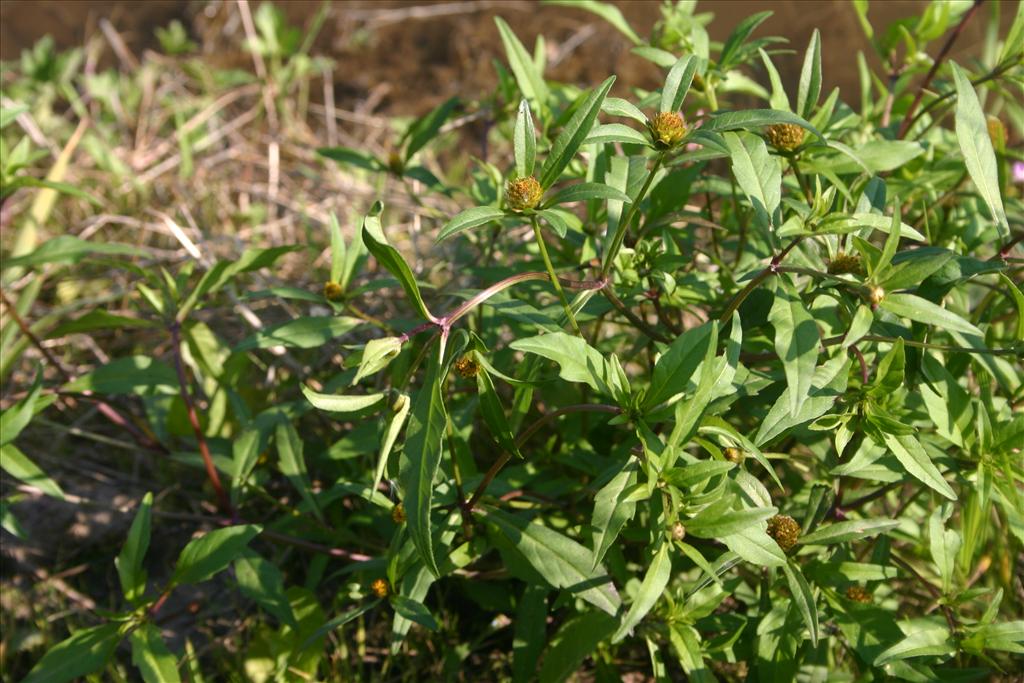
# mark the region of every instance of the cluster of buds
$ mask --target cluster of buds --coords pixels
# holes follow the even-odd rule
[[[536,178],[530,176],[512,180],[507,184],[505,196],[508,208],[514,211],[520,212],[533,209],[538,206],[543,194],[543,190]]]
[[[805,135],[805,129],[795,124],[782,123],[784,124],[775,124],[768,127],[766,133],[769,143],[778,150],[783,151],[790,152],[798,148],[803,142]]]
[[[737,464],[741,464],[745,458],[745,454],[743,450],[735,447],[729,447],[724,449],[723,454],[724,458],[728,461]]]
[[[872,594],[862,586],[857,585],[853,585],[848,588],[847,589],[845,594],[847,599],[853,602],[864,604],[872,603]]]
[[[338,283],[333,281],[329,281],[324,285],[323,294],[328,301],[335,302],[340,301],[344,295],[344,288]]]
[[[840,250],[836,255],[828,264],[827,272],[831,274],[862,274],[863,270],[862,262],[860,256],[856,254],[849,254]]]
[[[391,513],[392,520],[397,524],[403,524],[406,520],[406,514],[402,503],[398,503],[393,506]]]
[[[793,518],[787,515],[776,515],[768,520],[767,530],[767,534],[772,537],[783,551],[788,553],[797,543],[801,532],[801,527]]]
[[[454,365],[461,377],[468,379],[476,376],[479,371],[479,364],[469,355],[465,355],[458,359]]]
[[[648,121],[648,126],[654,142],[659,149],[670,149],[676,146],[686,136],[686,127],[685,122],[681,114],[677,112],[660,112]]]
[[[379,598],[383,598],[387,596],[389,592],[389,586],[386,580],[382,578],[378,578],[372,582],[370,587],[373,594]]]

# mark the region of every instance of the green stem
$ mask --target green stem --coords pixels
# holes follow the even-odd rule
[[[536,216],[532,216],[532,224],[535,238],[546,267],[550,280],[558,295],[567,316],[576,335],[582,337],[582,334],[574,315],[572,309],[556,274],[551,260]]]
[[[620,220],[609,248],[605,255],[604,261],[601,272],[602,277],[606,276],[611,269],[614,260],[623,243],[627,231],[644,197],[649,189],[654,177],[665,159],[666,152],[661,152],[657,157],[641,189],[630,205],[624,217]]]

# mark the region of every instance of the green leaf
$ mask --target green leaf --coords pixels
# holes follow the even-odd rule
[[[277,566],[253,551],[248,551],[234,561],[235,578],[242,593],[254,601],[284,624],[296,626],[295,616],[284,589],[284,579]]]
[[[679,58],[671,68],[662,91],[659,106],[659,112],[677,112],[682,106],[682,102],[689,89],[697,69],[698,61],[696,57],[688,54]]]
[[[693,518],[684,522],[687,533],[700,538],[720,538],[739,533],[773,516],[778,512],[777,508],[771,507],[760,507],[737,510],[731,509],[732,499],[724,498],[702,510]]]
[[[569,185],[558,191],[545,202],[546,206],[582,201],[592,199],[611,199],[627,203],[631,202],[630,196],[617,189],[601,183],[582,182]]]
[[[363,151],[345,147],[334,147],[330,148],[317,148],[316,153],[321,156],[335,161],[341,164],[352,166],[374,172],[379,172],[387,170],[387,166],[372,155]]]
[[[400,595],[393,595],[391,598],[391,603],[396,612],[405,618],[426,628],[432,631],[438,631],[440,628],[437,622],[422,602]]]
[[[697,327],[687,330],[673,341],[656,362],[649,387],[644,398],[643,407],[648,408],[655,406],[686,390],[689,382],[694,373],[707,354],[712,337],[712,323],[706,323]]]
[[[561,210],[547,209],[543,209],[537,212],[552,229],[559,238],[564,238],[568,231],[568,225],[563,217],[560,213]]]
[[[712,683],[717,680],[704,664],[703,655],[700,644],[700,635],[692,626],[682,623],[676,623],[669,627],[670,641],[683,669],[691,683]]]
[[[129,245],[110,242],[90,242],[71,235],[61,235],[45,242],[31,252],[21,256],[3,258],[3,269],[49,264],[72,265],[92,256],[146,256],[149,252]]]
[[[850,520],[821,526],[811,533],[800,537],[798,543],[805,545],[827,545],[847,542],[864,538],[887,532],[899,526],[899,520],[869,519],[862,520]]]
[[[1006,239],[1009,235],[1009,228],[1000,192],[996,159],[985,117],[976,93],[969,79],[955,62],[950,62],[956,86],[957,96],[955,123],[956,134],[969,174],[991,214],[999,229],[1000,239]]]
[[[132,649],[132,662],[140,673],[145,683],[173,683],[181,680],[177,667],[177,657],[171,653],[165,644],[157,627],[149,621],[141,625],[130,634],[129,638]]]
[[[377,260],[379,264],[383,266],[396,277],[403,288],[409,301],[420,313],[425,318],[429,320],[435,320],[425,305],[418,286],[409,267],[398,251],[388,243],[382,229],[380,218],[384,208],[382,202],[376,201],[364,218],[362,230],[362,239],[367,249]]]
[[[671,449],[687,444],[698,428],[701,419],[712,399],[712,392],[727,359],[716,357],[718,333],[718,321],[712,321],[707,349],[703,359],[696,389],[690,399],[677,402],[675,410],[675,424],[669,437],[668,444]]]
[[[124,545],[115,562],[124,596],[129,601],[136,605],[142,598],[146,587],[146,573],[142,566],[143,560],[148,549],[150,541],[151,511],[153,498],[152,493],[146,493],[141,501]]]
[[[780,278],[773,304],[768,317],[775,331],[775,350],[783,364],[790,401],[789,406],[791,416],[797,415],[801,407],[808,397],[813,381],[819,349],[820,338],[819,331],[814,319],[806,309],[800,297],[784,279]]]
[[[820,94],[822,81],[821,66],[821,51],[819,31],[815,28],[806,51],[799,82],[796,112],[805,118],[809,118],[817,104]]]
[[[661,477],[666,483],[681,489],[696,487],[713,478],[724,474],[735,468],[735,464],[731,462],[710,460],[691,463],[681,467],[674,467],[664,470]]]
[[[911,434],[882,434],[885,444],[908,473],[941,495],[953,501],[957,500],[956,494],[945,480],[915,436]]]
[[[739,60],[734,58],[738,57],[740,49],[755,29],[772,15],[770,10],[753,14],[739,21],[724,43],[718,61],[718,67],[723,73],[727,71]]]
[[[514,128],[513,143],[517,178],[523,178],[533,176],[536,154],[536,134],[533,121],[527,100],[523,99],[520,103],[517,114],[516,123]]]
[[[0,414],[0,446],[10,443],[17,437],[30,422],[37,410],[36,405],[42,390],[42,368],[38,368],[33,383],[26,396]]]
[[[622,33],[635,45],[640,45],[643,41],[629,25],[619,8],[609,2],[601,2],[597,0],[544,0],[544,4],[563,6],[588,11],[600,17]]]
[[[550,589],[538,584],[527,584],[519,601],[514,624],[512,683],[527,683],[535,675],[546,638],[547,596]]]
[[[391,407],[392,412],[385,428],[377,465],[375,469],[374,479],[371,491],[377,491],[378,486],[382,480],[386,470],[391,452],[408,415],[411,407],[411,402],[407,394],[400,394]]]
[[[1019,342],[1024,341],[1024,294],[1018,286],[1008,277],[1004,273],[999,273],[999,277],[1002,283],[1008,290],[1015,305],[1017,313],[1017,323],[1014,337]]]
[[[101,329],[155,328],[158,324],[153,321],[110,313],[102,309],[96,309],[76,319],[64,322],[46,333],[46,339],[53,339],[76,333],[88,332]]]
[[[505,212],[495,207],[489,206],[473,207],[461,212],[451,219],[442,229],[436,238],[438,242],[460,232],[493,222],[505,217]]]
[[[485,423],[498,445],[506,451],[521,458],[523,457],[516,442],[503,407],[488,373],[482,369],[477,373],[476,378],[480,411]]]
[[[748,110],[715,113],[710,116],[698,130],[704,132],[720,132],[734,130],[748,130],[780,123],[788,123],[800,126],[810,131],[820,138],[824,139],[823,135],[812,125],[804,119],[789,112],[770,109],[752,109]]]
[[[545,110],[548,97],[548,89],[542,74],[522,44],[508,25],[501,17],[495,17],[495,21],[512,71],[520,90],[524,97],[532,102],[534,110],[541,112]]]
[[[786,556],[776,542],[766,533],[765,524],[751,526],[736,533],[727,535],[720,539],[732,551],[748,562],[764,567],[783,566],[787,560]]]
[[[582,96],[582,101],[571,118],[556,138],[542,167],[539,180],[541,187],[547,189],[558,180],[562,172],[569,164],[593,127],[603,102],[615,79],[613,75],[607,79],[597,88]]]
[[[629,118],[642,124],[646,125],[647,121],[646,115],[638,108],[627,100],[615,97],[607,96],[602,105],[602,111],[608,115]],[[595,129],[602,126],[596,126]]]
[[[593,568],[592,555],[587,549],[578,543],[538,522],[529,522],[521,517],[504,512],[495,508],[485,507],[485,518],[503,534],[541,576],[554,587],[567,590],[611,615],[615,615],[621,602],[617,592],[602,567]]]
[[[60,486],[48,476],[14,444],[8,443],[0,447],[0,468],[15,478],[37,489],[47,495],[64,501],[65,496]]]
[[[141,394],[153,391],[166,394],[175,394],[179,392],[178,379],[174,370],[167,363],[145,356],[133,356],[112,361],[70,382],[63,387],[63,391],[81,393],[89,391],[102,394],[125,394],[134,393]]]
[[[231,490],[231,498],[232,504],[237,503],[243,486],[249,477],[258,460],[261,435],[259,429],[247,428],[236,437],[232,444],[232,461],[234,465]]]
[[[818,234],[833,234],[842,235],[861,231],[865,227],[870,227],[889,234],[892,224],[892,220],[884,215],[867,213],[855,213],[851,215],[839,213],[833,213],[823,219],[814,230],[805,233],[809,235]],[[927,238],[909,225],[901,222],[900,229],[900,237],[925,242]]]
[[[927,656],[942,656],[951,655],[956,652],[956,648],[950,637],[948,629],[944,626],[936,623],[922,623],[918,620],[910,634],[878,655],[874,661],[874,666],[882,666],[890,662],[914,657]]]
[[[305,639],[301,648],[304,649],[330,632],[354,620],[378,606],[383,601],[380,599],[376,599],[367,602],[348,611],[341,614],[325,623],[313,633]]]
[[[783,111],[790,111],[790,103],[779,74],[776,68],[768,55],[763,48],[759,48],[758,51],[769,77],[772,88],[772,90],[769,102],[773,109]]]
[[[348,413],[357,412],[369,408],[378,404],[387,396],[383,393],[377,393],[361,395],[342,395],[324,394],[313,391],[303,384],[301,390],[306,399],[315,407],[321,410],[339,413]]]
[[[939,570],[939,575],[942,580],[943,594],[948,595],[952,587],[957,555],[959,553],[962,542],[961,535],[954,530],[945,528],[945,523],[952,514],[952,506],[947,503],[936,508],[929,518],[929,548],[932,558]]]
[[[956,314],[916,295],[903,293],[893,293],[885,296],[879,305],[883,309],[897,316],[907,318],[913,321],[935,326],[942,330],[954,330],[965,333],[979,336],[983,336],[979,329]]]
[[[402,139],[407,140],[403,158],[408,162],[421,149],[434,138],[459,102],[458,97],[451,97],[430,112],[413,123],[408,129]]]
[[[279,469],[288,479],[317,517],[322,521],[323,517],[312,491],[312,486],[308,474],[304,454],[304,445],[294,425],[288,419],[277,422],[275,441],[279,457]]]
[[[239,258],[229,261],[219,261],[205,273],[186,299],[180,306],[176,315],[176,320],[180,323],[186,320],[191,311],[203,297],[217,291],[239,274],[249,272],[271,266],[281,255],[297,250],[299,246],[281,246],[272,248],[256,249],[247,249]]]
[[[447,420],[441,387],[441,370],[443,346],[439,345],[437,354],[430,362],[426,377],[414,400],[408,426],[400,464],[399,480],[403,493],[409,533],[428,571],[435,577],[441,577],[435,557],[431,518],[435,477],[440,465]]]
[[[778,226],[781,222],[781,167],[777,158],[770,155],[763,139],[753,134],[726,132],[722,136],[728,148],[732,165],[732,170],[737,182],[753,207],[759,223],[765,228]]]
[[[357,373],[351,382],[352,386],[356,384],[363,378],[376,373],[386,367],[400,353],[402,346],[402,340],[397,337],[386,337],[369,341],[364,348]]]
[[[810,392],[796,415],[791,414],[791,401],[788,386],[782,393],[763,420],[753,441],[756,445],[761,446],[793,427],[813,420],[823,415],[836,404],[836,400],[845,392],[848,381],[848,374],[851,360],[848,354],[842,354],[824,363],[814,371]]]
[[[637,481],[639,466],[635,460],[629,460],[625,466],[600,489],[595,497],[591,522],[593,555],[592,569],[596,569],[602,562],[607,552],[615,542],[624,526],[635,515],[636,503],[629,499],[629,493]]]
[[[612,638],[613,643],[623,639],[627,634],[631,634],[633,629],[655,605],[667,586],[671,575],[672,566],[671,559],[671,551],[672,545],[662,537],[659,548],[649,566],[634,601]]]
[[[261,525],[245,524],[216,529],[188,543],[179,556],[170,584],[174,585],[199,583],[206,580],[223,570],[242,554],[249,542],[262,531]]]
[[[561,332],[557,332],[514,340],[510,345],[511,348],[528,353],[532,353],[556,362],[560,368],[559,377],[570,382],[584,382],[597,392],[614,394],[614,389],[619,387],[619,378],[604,355],[581,338]]]
[[[595,125],[584,141],[582,145],[615,143],[636,144],[651,147],[651,140],[642,133],[629,126],[619,123]]]
[[[818,642],[819,630],[817,611],[813,594],[809,585],[796,563],[791,559],[782,565],[792,597],[803,620],[808,629],[812,646],[816,647]]]
[[[357,318],[345,316],[317,316],[315,317],[303,317],[258,331],[244,340],[235,347],[236,352],[280,346],[291,348],[316,348],[348,333],[364,322]]]
[[[62,683],[76,679],[98,671],[110,660],[121,638],[119,623],[109,623],[77,631],[68,638],[49,649],[32,669],[22,683]]]
[[[884,356],[879,364],[875,378],[868,391],[869,395],[882,399],[898,390],[905,383],[905,355],[903,339],[898,337],[889,352]]]
[[[538,679],[539,683],[562,683],[575,673],[586,658],[592,654],[597,648],[615,629],[616,620],[601,612],[589,611],[566,620],[553,637],[550,645],[544,656]]]

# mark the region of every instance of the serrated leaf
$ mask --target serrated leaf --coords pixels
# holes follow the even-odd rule
[[[538,522],[532,522],[491,507],[485,507],[485,518],[498,529],[537,572],[552,586],[569,591],[611,615],[615,615],[621,602],[617,592],[602,567],[593,568],[591,552],[578,543]]]

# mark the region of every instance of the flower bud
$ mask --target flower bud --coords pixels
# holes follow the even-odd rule
[[[769,143],[777,149],[783,151],[792,151],[799,147],[803,142],[805,135],[805,131],[802,127],[795,124],[782,123],[784,124],[775,124],[768,127],[766,132]]]
[[[330,281],[324,284],[323,293],[324,297],[329,301],[335,302],[339,301],[343,298],[344,292],[342,287],[338,282]]]
[[[686,126],[682,115],[677,112],[660,112],[648,121],[648,126],[655,144],[661,149],[669,149],[675,146],[686,136]]]
[[[704,92],[706,88],[706,84],[703,78],[700,74],[694,74],[692,82],[692,86],[696,92]]]
[[[389,592],[389,587],[387,581],[381,577],[372,582],[371,587],[371,592],[379,598],[383,598],[387,596]]]
[[[745,454],[743,450],[735,447],[729,447],[723,450],[723,457],[728,461],[737,464],[741,464],[745,458]]]
[[[469,379],[476,376],[479,371],[479,364],[468,354],[458,359],[455,363],[455,368],[463,378]]]
[[[869,294],[869,300],[872,305],[876,306],[881,303],[885,296],[885,290],[881,287],[875,286],[870,289]]]
[[[677,521],[673,524],[671,531],[672,536],[673,540],[678,541],[682,541],[685,537],[686,534],[684,525],[681,522]]]
[[[846,589],[846,598],[851,601],[856,603],[867,604],[872,602],[872,594],[867,590],[861,586],[857,585],[853,585]]]
[[[396,503],[392,509],[391,514],[392,520],[397,524],[403,524],[406,520],[406,514],[402,503]]]
[[[779,546],[784,552],[788,552],[796,545],[801,532],[801,527],[793,518],[787,515],[776,515],[768,521],[767,531],[768,535],[774,539]]]
[[[535,208],[540,202],[543,191],[538,181],[532,176],[522,178],[518,178],[509,182],[506,188],[506,202],[509,209],[520,212]]]
[[[833,274],[861,274],[863,271],[861,257],[856,254],[848,254],[845,252],[841,251],[837,253],[835,258],[828,263],[828,273]]]
[[[388,168],[397,175],[401,175],[404,171],[404,161],[397,151],[393,151],[389,154],[388,161]]]

